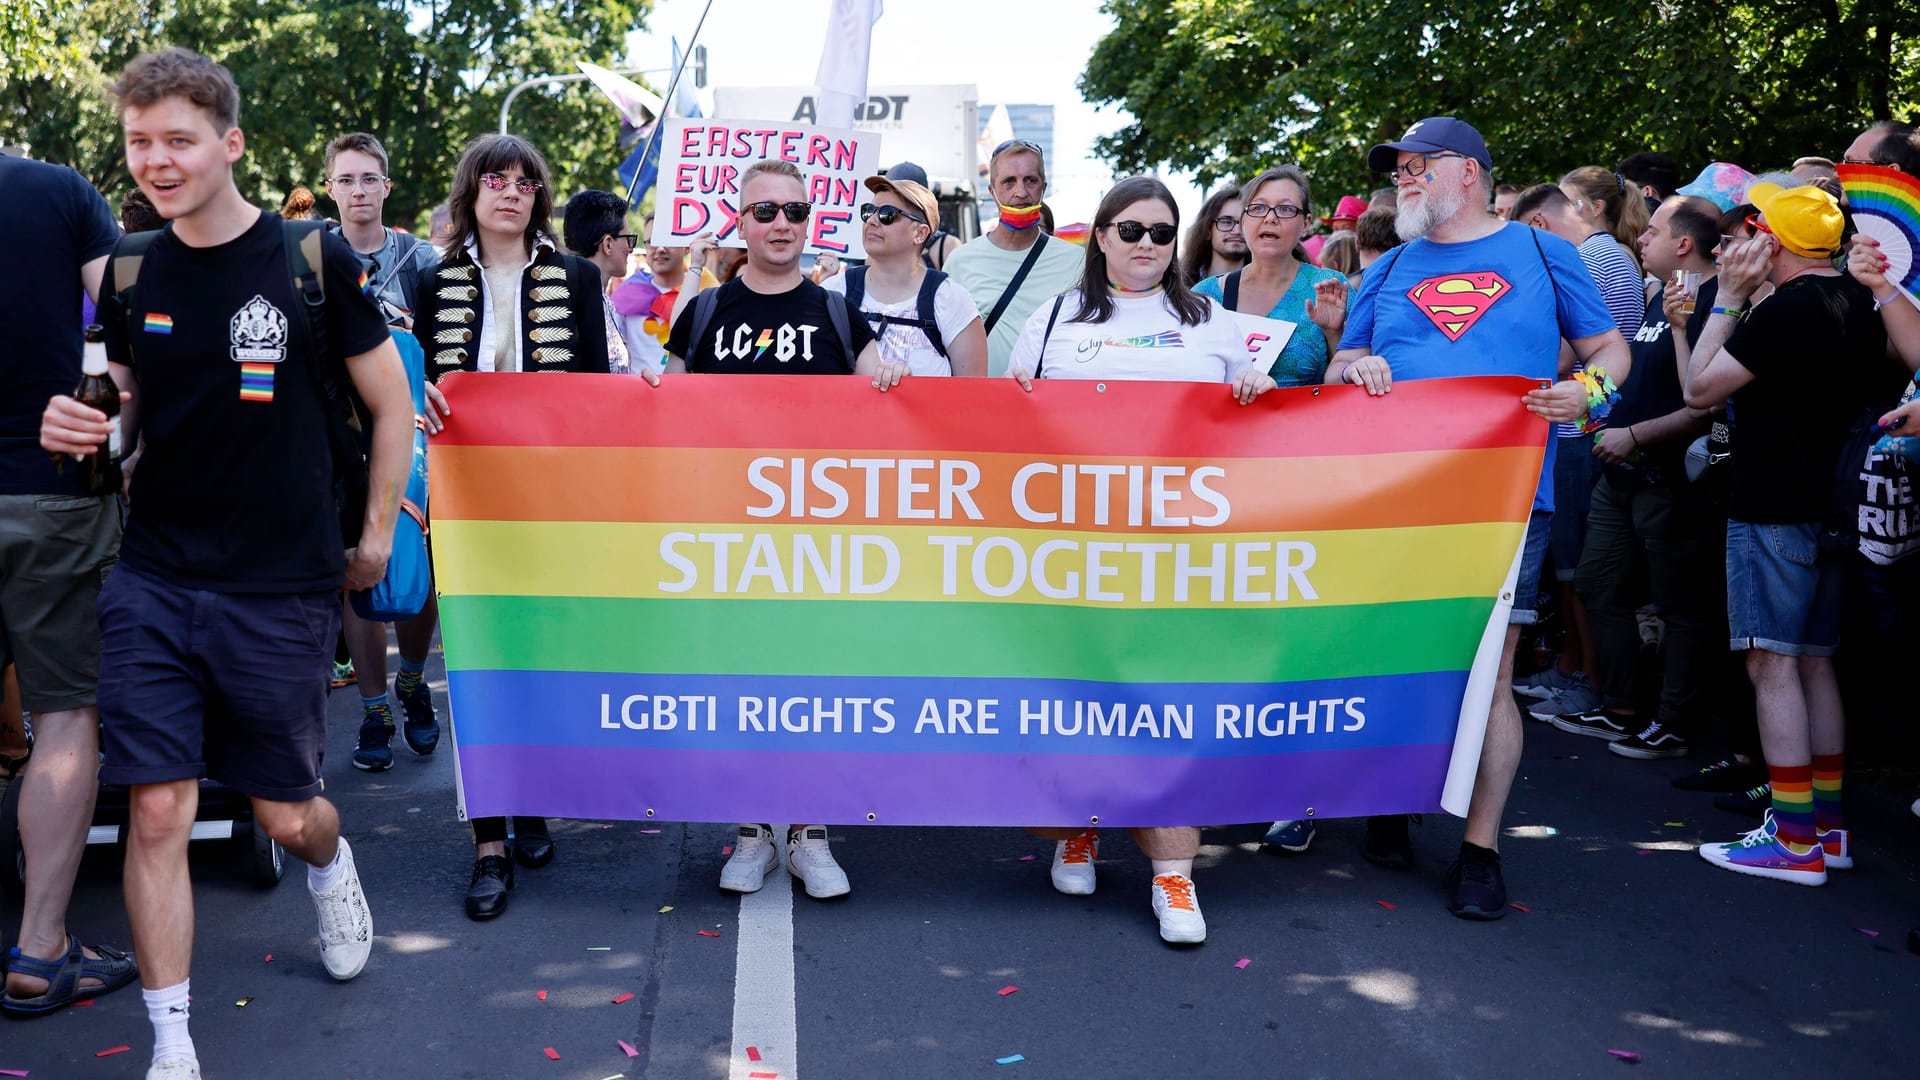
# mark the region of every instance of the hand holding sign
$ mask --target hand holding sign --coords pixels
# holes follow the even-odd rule
[[[808,252],[863,259],[857,210],[865,195],[860,181],[879,172],[879,135],[872,132],[822,128],[785,122],[673,118],[666,120],[662,136],[660,208],[648,243],[681,248],[701,233],[712,232],[720,246],[744,247],[737,225],[744,200],[739,190],[745,173],[756,161],[785,160],[800,169],[813,211],[807,224]]]

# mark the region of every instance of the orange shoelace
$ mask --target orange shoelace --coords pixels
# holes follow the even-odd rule
[[[1196,910],[1193,898],[1193,882],[1182,875],[1160,875],[1153,879],[1155,885],[1163,889],[1167,894],[1170,908],[1190,911]]]
[[[1070,865],[1084,864],[1093,861],[1097,856],[1097,833],[1091,829],[1084,833],[1066,840],[1061,862]]]

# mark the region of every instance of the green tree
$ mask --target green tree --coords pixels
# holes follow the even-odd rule
[[[322,211],[333,210],[321,188],[326,141],[347,130],[370,130],[387,146],[395,189],[387,212],[389,223],[416,224],[445,195],[459,151],[472,137],[497,129],[499,105],[513,85],[537,75],[574,71],[578,59],[614,66],[624,36],[650,8],[651,0],[74,0],[30,0],[45,16],[22,31],[11,18],[0,18],[0,46],[39,30],[32,63],[8,70],[0,96],[0,141],[27,143],[36,157],[72,165],[109,194],[130,187],[115,114],[103,90],[133,54],[171,44],[195,49],[228,66],[240,87],[248,150],[236,173],[243,192],[261,205],[276,206],[300,183],[320,193]],[[617,189],[617,115],[590,85],[579,83],[523,94],[514,102],[511,127],[543,150],[553,174],[556,201],[585,186]]]
[[[1411,0],[1106,0],[1118,26],[1097,45],[1080,85],[1088,101],[1123,105],[1134,121],[1099,143],[1098,153],[1122,171],[1165,165],[1196,172],[1206,184],[1290,160],[1302,164],[1324,192],[1361,190],[1375,182],[1363,164],[1366,149],[1426,115],[1459,115],[1486,136],[1501,181],[1548,180],[1579,164],[1610,164],[1637,150],[1662,149],[1690,168],[1725,159],[1756,169],[1783,165],[1804,154],[1837,154],[1868,120],[1913,111],[1920,65],[1920,7],[1909,0],[1821,0],[1809,3],[1722,3],[1708,0]]]

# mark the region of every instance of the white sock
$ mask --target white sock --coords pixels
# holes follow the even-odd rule
[[[1192,880],[1193,859],[1161,860],[1150,860],[1152,876],[1157,877],[1170,874],[1176,874]]]
[[[308,880],[309,890],[316,894],[329,894],[338,886],[344,868],[341,853],[344,849],[343,845],[336,849],[336,854],[332,862],[323,867],[310,865],[308,869]]]
[[[154,1061],[169,1056],[185,1057],[197,1061],[194,1045],[189,1032],[190,979],[174,986],[158,990],[143,989],[142,994],[155,1034]]]

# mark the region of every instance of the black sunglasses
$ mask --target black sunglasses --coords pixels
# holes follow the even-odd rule
[[[1149,226],[1135,221],[1128,220],[1108,223],[1105,227],[1114,228],[1123,243],[1136,243],[1144,236],[1149,237],[1155,246],[1165,246],[1173,243],[1177,235],[1176,225],[1162,223]]]
[[[859,217],[862,222],[877,217],[881,226],[890,226],[903,217],[924,225],[929,224],[922,215],[913,211],[891,206],[877,206],[871,203],[865,203],[859,207]]]
[[[635,233],[616,233],[614,234],[608,234],[610,238],[616,240],[625,240],[630,247],[639,247],[639,236]]]
[[[783,212],[790,223],[797,224],[804,223],[811,215],[811,203],[798,201],[782,203],[770,201],[761,201],[745,205],[743,211],[751,214],[756,221],[762,223],[771,223]]]

